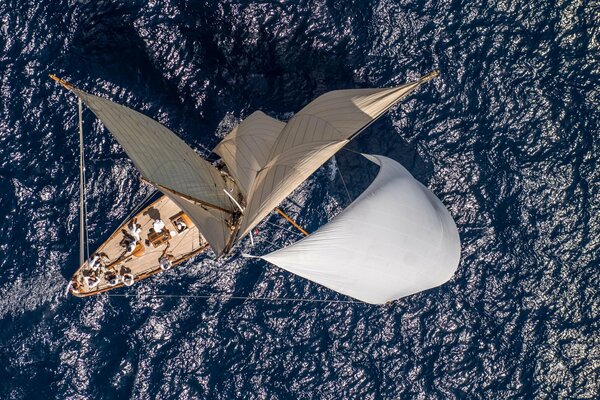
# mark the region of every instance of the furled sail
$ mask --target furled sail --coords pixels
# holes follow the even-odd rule
[[[412,177],[408,171],[395,161],[383,156],[364,155],[380,166],[380,171],[370,186],[348,207],[331,221],[309,236],[288,247],[260,257],[288,271],[352,297],[373,304],[380,304],[443,284],[453,276],[460,260],[460,238],[455,224],[449,212],[435,195]]]
[[[248,192],[246,210],[241,224],[239,237],[244,236],[297,187],[327,160],[346,144],[351,138],[376,119],[425,81],[437,76],[436,71],[415,82],[398,87],[381,89],[362,89],[340,90],[329,92],[317,98],[297,113],[285,126],[272,145],[268,159],[253,181]]]
[[[234,211],[234,206],[224,192],[226,184],[220,172],[208,162],[200,157],[196,152],[171,131],[156,121],[136,111],[103,98],[85,92],[71,86],[72,91],[79,96],[101,121],[116,139],[145,179],[156,185],[160,185],[182,194],[208,206],[230,211]]]
[[[213,152],[219,155],[228,167],[229,172],[233,177],[245,198],[258,172],[267,163],[271,149],[278,136],[285,126],[285,123],[270,117],[260,111],[256,111],[238,125],[214,148]]]

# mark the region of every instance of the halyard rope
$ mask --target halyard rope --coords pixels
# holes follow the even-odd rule
[[[345,182],[342,172],[336,162],[336,168],[338,172],[344,187],[349,200],[351,204],[352,202],[352,200]]]

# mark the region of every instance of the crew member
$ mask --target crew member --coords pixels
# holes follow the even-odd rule
[[[153,224],[153,228],[156,233],[161,233],[165,226],[164,222],[160,219],[156,219]]]
[[[141,226],[135,222],[138,220],[134,219],[132,223],[132,224],[129,225],[129,233],[135,240],[137,242],[141,241],[140,232],[141,234]]]
[[[93,270],[95,270],[99,267],[98,262],[100,260],[100,256],[98,254],[94,254],[94,256],[90,259],[88,259],[88,267]]]
[[[137,242],[133,241],[129,241],[127,245],[127,251],[128,253],[132,253],[135,249],[137,244]]]
[[[178,231],[181,232],[187,228],[187,226],[185,222],[180,218],[175,221],[175,224]]]
[[[159,264],[161,269],[166,270],[170,269],[172,266],[172,262],[169,256],[161,256],[159,259]]]

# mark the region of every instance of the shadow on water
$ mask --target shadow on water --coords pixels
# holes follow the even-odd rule
[[[201,136],[203,148],[212,148],[219,139],[211,134],[227,114],[246,116],[258,109],[277,115],[296,111],[313,99],[326,91],[357,86],[354,80],[352,54],[348,53],[347,39],[340,40],[331,48],[325,49],[305,40],[304,34],[308,21],[300,21],[287,37],[284,48],[280,37],[272,31],[274,21],[261,26],[249,44],[246,29],[241,29],[228,13],[220,14],[216,8],[204,3],[194,2],[183,5],[182,15],[158,21],[159,25],[178,29],[178,54],[182,68],[186,69],[186,85],[181,86],[180,76],[164,76],[160,62],[170,63],[171,54],[162,54],[162,48],[153,49],[140,35],[134,24],[137,18],[154,18],[143,13],[143,2],[116,4],[91,2],[80,6],[81,20],[75,33],[71,50],[62,61],[61,68],[84,88],[93,91],[99,89],[81,82],[103,80],[124,88],[127,93],[137,94],[151,101],[154,107],[166,106],[178,126],[169,126],[186,140],[195,141]],[[172,47],[168,37],[159,37],[155,39]],[[113,98],[118,103],[124,99]]]
[[[420,156],[414,143],[408,142],[399,135],[388,116],[384,116],[371,125],[354,140],[347,145],[347,150],[340,151],[336,156],[338,167],[353,200],[368,187],[379,171],[379,167],[357,154],[358,153],[383,155],[398,162],[406,168],[417,180],[426,185],[433,174],[433,166]],[[403,107],[401,102],[398,107]]]
[[[82,17],[75,34],[68,60],[72,60],[70,64],[64,67],[70,72],[75,71],[81,75],[82,80],[88,79],[102,79],[127,88],[139,86],[145,87],[148,92],[155,94],[161,93],[163,98],[176,97],[178,92],[174,87],[169,85],[161,73],[154,65],[146,49],[146,45],[134,27],[134,23],[138,7],[133,2],[129,4],[116,4],[91,2],[81,7]]]

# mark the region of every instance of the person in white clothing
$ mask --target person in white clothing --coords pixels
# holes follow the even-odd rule
[[[84,278],[84,279],[89,289],[96,287],[100,282],[99,279],[94,276],[88,276]]]
[[[159,259],[159,264],[161,268],[161,269],[166,270],[170,269],[172,266],[172,262],[170,257],[168,256],[161,256]]]
[[[137,242],[141,241],[140,232],[141,234],[141,226],[135,222],[137,221],[135,219],[132,224],[128,226],[129,230],[129,233],[135,240]]]
[[[156,219],[153,224],[153,228],[155,232],[160,233],[161,233],[163,229],[165,226],[164,222],[160,219]]]
[[[88,260],[88,267],[93,270],[95,270],[99,267],[98,262],[100,259],[99,255],[97,254],[95,254],[92,258]]]

